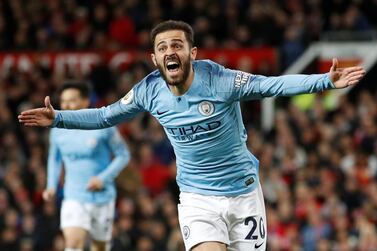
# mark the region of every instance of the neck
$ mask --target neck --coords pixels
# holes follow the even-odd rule
[[[189,89],[194,79],[194,73],[192,65],[191,64],[190,72],[186,80],[183,84],[173,85],[175,86],[169,86],[170,89],[173,94],[177,96],[180,96],[186,93]]]

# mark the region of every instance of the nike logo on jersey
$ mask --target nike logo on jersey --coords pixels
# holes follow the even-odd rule
[[[263,245],[265,243],[263,242],[259,244],[255,243],[255,249],[257,249]]]
[[[160,115],[164,114],[164,113],[168,112],[168,110],[162,111],[158,111],[157,109],[157,114]]]

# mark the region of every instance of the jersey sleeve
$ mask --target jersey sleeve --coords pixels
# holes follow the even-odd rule
[[[109,165],[97,176],[105,183],[113,181],[123,168],[126,166],[130,159],[130,153],[128,148],[125,142],[116,127],[108,128],[107,134],[108,133],[107,138],[109,147],[110,147],[114,157]]]
[[[224,68],[223,66],[214,63],[212,64],[211,79],[211,85],[218,98],[224,101],[236,101],[258,99],[275,96],[289,96],[298,94],[319,92],[327,89],[331,89],[335,88],[329,78],[328,74],[316,74],[306,75],[302,74],[290,75],[286,75],[274,77],[268,77],[260,75],[255,75],[241,71]]]
[[[122,98],[116,102],[106,107],[90,109],[56,111],[55,119],[51,127],[55,127],[71,129],[99,129],[113,126],[121,122],[126,121],[131,119],[140,112],[146,111],[147,104],[146,99],[146,89],[143,82],[135,86]]]
[[[47,169],[47,188],[50,189],[56,189],[58,185],[59,179],[61,173],[62,167],[62,157],[58,145],[55,140],[53,129],[50,132],[49,142],[50,142],[48,154]]]

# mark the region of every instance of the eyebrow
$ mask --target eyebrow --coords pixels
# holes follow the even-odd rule
[[[181,39],[176,38],[171,40],[173,41],[171,42],[179,42],[183,43],[183,40]],[[160,44],[164,43],[168,43],[164,40],[162,41],[160,41],[156,46],[157,48]]]

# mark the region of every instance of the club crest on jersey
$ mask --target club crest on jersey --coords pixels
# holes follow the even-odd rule
[[[133,89],[132,89],[121,99],[121,103],[127,105],[131,103],[133,101],[134,93]]]
[[[190,234],[190,230],[188,226],[184,226],[182,230],[184,239],[187,240],[189,238]]]
[[[198,107],[198,111],[204,116],[209,116],[213,114],[215,110],[214,106],[211,102],[207,101],[201,101],[203,102],[199,103]]]

